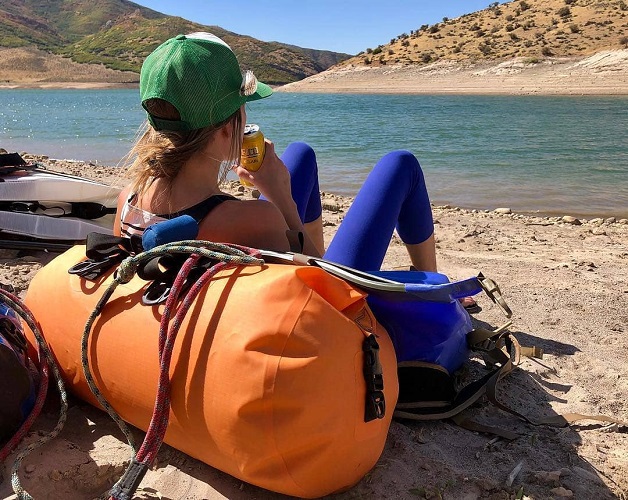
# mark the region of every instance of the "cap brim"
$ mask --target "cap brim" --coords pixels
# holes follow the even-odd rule
[[[257,100],[268,97],[268,96],[272,95],[273,91],[271,87],[263,83],[258,81],[257,84],[256,92],[249,96],[247,96],[246,101],[248,102]]]

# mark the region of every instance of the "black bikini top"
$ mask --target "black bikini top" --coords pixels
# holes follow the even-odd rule
[[[155,214],[159,217],[166,219],[173,219],[182,215],[188,215],[194,218],[198,223],[216,207],[225,201],[234,200],[238,200],[233,196],[225,194],[218,195],[213,195],[198,203],[190,207],[177,212],[166,214]]]

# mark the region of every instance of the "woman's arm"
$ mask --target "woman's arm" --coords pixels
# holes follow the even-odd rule
[[[255,248],[279,251],[291,251],[286,233],[289,229],[283,216],[276,206],[267,201],[257,200],[235,200],[222,203],[206,216],[199,225],[198,239],[216,242],[233,243]]]
[[[263,162],[259,170],[252,172],[240,167],[235,170],[238,176],[247,180],[255,185],[262,195],[274,205],[282,216],[287,230],[300,231],[303,235],[304,241],[303,254],[315,256],[321,256],[320,252],[309,237],[306,232],[297,210],[297,206],[291,195],[290,174],[281,160],[275,153],[274,144],[266,139],[266,150]]]

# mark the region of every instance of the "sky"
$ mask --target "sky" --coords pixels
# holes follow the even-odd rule
[[[134,2],[165,14],[177,16],[206,25],[216,25],[241,35],[247,35],[263,41],[276,41],[301,47],[333,51],[354,55],[364,50],[386,44],[399,35],[418,29],[421,25],[441,22],[445,16],[450,19],[488,7],[492,0],[270,0],[241,0],[237,1],[221,0],[133,0]]]

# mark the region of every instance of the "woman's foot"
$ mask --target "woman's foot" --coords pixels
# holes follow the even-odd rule
[[[479,313],[482,309],[472,297],[465,297],[461,299],[459,299],[460,302],[468,313],[471,314]]]

